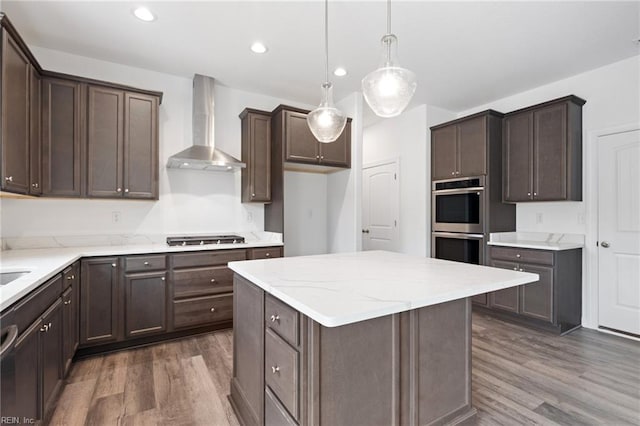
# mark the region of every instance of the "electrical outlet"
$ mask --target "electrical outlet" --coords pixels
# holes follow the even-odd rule
[[[543,213],[536,213],[536,224],[542,224],[543,222]]]
[[[112,214],[112,223],[119,223],[121,220],[121,212],[117,211],[113,211]]]

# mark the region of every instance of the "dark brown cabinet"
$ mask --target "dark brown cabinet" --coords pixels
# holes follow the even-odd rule
[[[52,196],[78,197],[82,195],[81,178],[81,111],[82,107],[81,84],[76,81],[60,79],[45,78],[42,82],[42,167],[43,195]]]
[[[62,346],[63,358],[63,377],[66,376],[69,370],[75,353],[79,344],[79,304],[80,282],[80,264],[77,262],[72,265],[63,271],[63,284],[66,288],[62,295],[62,327],[63,341]]]
[[[489,309],[494,312],[500,312],[512,318],[524,323],[561,333],[569,331],[580,325],[582,313],[582,253],[582,249],[558,250],[546,250],[491,246],[490,251],[490,265],[494,267],[538,274],[540,279],[533,283],[489,293]]]
[[[486,175],[488,168],[487,164],[490,153],[491,145],[495,143],[500,143],[500,121],[503,115],[495,111],[489,110],[477,114],[432,127],[431,141],[432,147],[431,161],[432,169],[432,180],[438,180],[465,177]]]
[[[276,120],[282,120],[281,124],[275,127],[274,139],[284,146],[284,162],[310,164],[334,167],[350,168],[351,163],[351,119],[347,119],[347,123],[342,133],[336,141],[327,144],[321,143],[314,137],[309,128],[306,120],[308,111],[288,107],[280,106],[272,113]]]
[[[40,346],[41,356],[42,397],[43,415],[44,413],[44,408],[50,405],[52,397],[62,378],[62,335],[63,330],[62,311],[62,302],[59,298],[43,316],[40,330],[41,342]]]
[[[41,411],[39,394],[41,378],[39,370],[40,347],[39,343],[41,331],[41,321],[36,321],[19,337],[15,347],[15,406],[13,411],[3,412],[3,415],[23,417],[30,419],[38,419],[41,415]]]
[[[85,346],[113,342],[117,341],[121,335],[119,331],[121,326],[120,315],[121,304],[119,286],[119,261],[117,257],[106,257],[102,258],[90,258],[82,261],[80,320],[80,345]]]
[[[34,67],[31,67],[30,98],[30,144],[29,148],[30,158],[30,166],[29,168],[30,182],[29,194],[37,196],[42,194],[42,149],[41,126],[41,79]]]
[[[582,200],[582,106],[586,101],[575,96],[568,96],[507,114],[504,119],[503,156],[503,198],[505,202]]]
[[[271,202],[271,113],[247,108],[240,115],[242,122],[242,159],[248,166],[241,170],[242,202]]]
[[[130,338],[165,332],[167,331],[167,313],[168,285],[165,271],[125,274],[125,337]]]
[[[158,153],[157,120],[158,101],[156,97],[134,94],[106,87],[89,85],[88,90],[87,125],[87,196],[94,198],[143,198],[152,199],[158,197]]]
[[[3,28],[2,33],[1,102],[2,110],[1,126],[2,146],[2,180],[0,184],[2,190],[24,194],[28,194],[30,185],[29,166],[30,161],[29,152],[30,122],[30,92],[31,66],[29,60],[14,38]]]

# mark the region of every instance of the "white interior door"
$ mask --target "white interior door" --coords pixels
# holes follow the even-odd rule
[[[598,237],[599,245],[598,252],[599,326],[634,334],[640,336],[640,130],[603,136],[598,141]]]
[[[363,250],[378,250],[397,251],[399,247],[399,172],[398,163],[396,161],[369,167],[363,168],[363,178],[362,239]]]

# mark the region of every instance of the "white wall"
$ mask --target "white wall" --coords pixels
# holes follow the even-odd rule
[[[188,170],[166,170],[164,166],[169,156],[191,145],[191,117],[192,83],[190,79],[93,59],[32,46],[32,51],[44,68],[55,71],[125,84],[146,89],[162,91],[164,95],[160,111],[160,201],[87,200],[69,199],[1,200],[2,235],[6,237],[105,234],[171,234],[205,232],[249,231],[263,229],[263,204],[241,204],[240,199],[240,173],[207,172]],[[239,113],[246,107],[271,110],[281,103],[303,107],[309,106],[290,101],[237,90],[216,83],[215,89],[216,95],[216,146],[239,158],[241,150]],[[112,223],[112,212],[120,212],[120,222]]]
[[[420,105],[408,111],[397,117],[384,120],[365,128],[363,134],[363,167],[373,163],[399,158],[400,216],[398,221],[400,238],[399,251],[404,253],[425,256],[429,254],[428,248],[429,232],[425,218],[429,217],[428,203],[430,198],[427,180],[430,173],[430,167],[427,161],[428,147],[427,109],[426,105]]]
[[[597,240],[597,157],[596,141],[598,134],[620,127],[638,126],[640,122],[640,55],[622,61],[502,99],[461,112],[459,117],[490,108],[503,112],[507,112],[570,94],[575,94],[587,101],[583,108],[583,202],[521,203],[517,205],[517,229],[521,231],[532,231],[586,234],[585,262],[583,277],[583,325],[597,327],[597,252],[595,244]],[[542,223],[536,223],[536,217],[538,213],[542,214]]]

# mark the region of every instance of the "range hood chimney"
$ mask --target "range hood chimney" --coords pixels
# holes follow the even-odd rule
[[[222,151],[215,148],[214,139],[214,78],[196,74],[193,80],[193,95],[192,122],[193,142],[192,146],[169,157],[166,168],[194,169],[212,171],[232,171],[246,167],[245,163]]]

